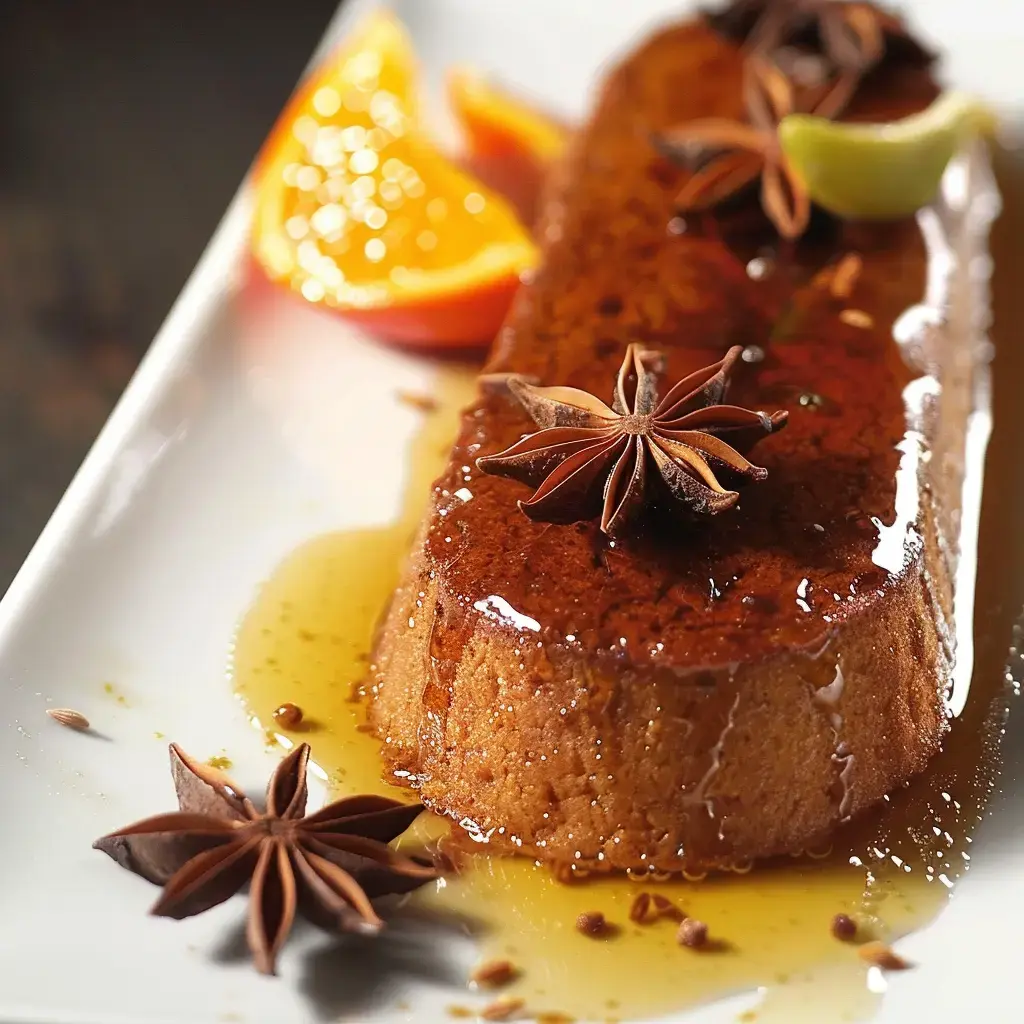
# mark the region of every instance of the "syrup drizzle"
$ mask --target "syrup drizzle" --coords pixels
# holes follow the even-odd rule
[[[995,287],[996,333],[1004,330],[993,394],[996,428],[988,453],[987,473],[999,481],[981,510],[979,559],[976,586],[977,631],[972,679],[957,678],[951,698],[955,718],[944,748],[921,777],[840,833],[829,856],[761,866],[751,874],[649,885],[707,923],[724,946],[709,955],[678,948],[668,922],[642,927],[628,924],[628,908],[642,885],[620,878],[566,885],[527,861],[476,855],[469,870],[435,891],[416,894],[415,901],[439,917],[463,913],[481,926],[481,957],[508,956],[522,971],[521,980],[509,990],[535,1011],[556,1010],[594,1020],[646,1017],[760,985],[762,998],[741,1020],[797,1022],[865,1018],[881,997],[865,985],[867,970],[851,948],[829,937],[829,920],[840,911],[856,918],[862,936],[887,938],[920,926],[937,914],[973,856],[971,832],[983,815],[998,767],[997,742],[1005,724],[1008,691],[1004,658],[1020,603],[1021,544],[1010,500],[1024,479],[1019,453],[1024,443],[1024,419],[1017,414],[1017,385],[1024,371],[1024,350],[1007,331],[1024,316],[1024,296],[1014,280],[1024,208],[1024,177],[1006,154],[997,157],[1006,210],[993,235],[997,272]],[[468,395],[468,378],[444,377],[439,411],[430,415],[410,457],[414,471],[400,520],[388,527],[319,537],[292,554],[267,582],[239,628],[233,666],[235,687],[260,728],[270,724],[274,707],[289,699],[306,710],[306,735],[339,793],[391,791],[381,780],[378,743],[364,732],[362,706],[348,699],[353,685],[362,680],[377,618],[391,591],[418,519],[422,497],[444,457],[440,441],[455,432],[455,410]],[[595,942],[577,934],[572,923],[583,910],[601,910],[623,929],[609,941]],[[816,683],[823,714],[836,714],[829,699],[841,676],[837,662],[834,677]],[[902,328],[927,327],[934,310],[925,302],[905,317]],[[941,266],[932,262],[928,296],[938,289]],[[468,993],[452,993],[452,1003],[483,1005]]]
[[[1002,661],[1017,600],[1010,596],[1014,562],[1003,555],[1013,528],[1011,510],[989,501],[982,516],[983,558],[978,578],[979,638],[971,697],[926,774],[838,835],[831,854],[759,866],[751,874],[641,883],[620,877],[563,884],[541,865],[477,853],[466,871],[435,890],[416,893],[413,903],[443,922],[455,915],[472,922],[482,958],[507,957],[521,970],[520,979],[507,990],[535,1012],[564,1012],[579,1019],[608,1020],[650,1017],[757,987],[760,1001],[740,1019],[785,1022],[865,1018],[881,997],[866,985],[868,970],[851,947],[829,936],[831,916],[844,912],[857,920],[861,937],[893,938],[923,925],[939,912],[956,880],[969,868],[973,827],[981,819],[997,768],[997,739],[1005,718],[1006,696]],[[438,410],[429,414],[411,453],[412,477],[400,519],[388,527],[318,537],[291,555],[266,583],[238,630],[233,667],[235,687],[261,729],[271,723],[273,708],[290,699],[307,712],[304,734],[339,794],[393,791],[380,779],[379,743],[364,731],[362,705],[350,699],[353,686],[363,680],[375,625],[398,577],[430,483],[444,458],[443,440],[454,433],[457,410],[470,395],[470,376],[446,372],[441,379]],[[649,886],[706,923],[721,945],[703,954],[678,947],[670,922],[641,926],[629,923],[628,910],[638,891]],[[1020,478],[1013,451],[1019,450],[1021,429],[1011,423],[996,434],[988,461]],[[613,938],[596,942],[575,932],[576,915],[598,909],[621,928]],[[995,407],[1010,400],[1017,374],[1006,366],[996,382]],[[487,996],[453,991],[452,1004],[482,1006]],[[840,666],[818,686],[830,697]],[[439,822],[429,819],[414,841],[437,831]],[[1020,364],[1018,352],[1008,347],[1007,357]]]

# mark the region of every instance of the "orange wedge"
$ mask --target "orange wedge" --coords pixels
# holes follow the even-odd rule
[[[568,134],[565,126],[516,95],[492,83],[472,69],[456,68],[448,74],[447,91],[450,107],[464,134],[467,152],[466,166],[488,186],[509,198],[527,224],[533,221],[542,183],[550,166],[564,151]]]
[[[536,250],[509,204],[445,158],[419,129],[415,105],[415,59],[406,33],[392,15],[373,14],[349,41],[298,90],[270,136],[256,167],[256,213],[252,240],[254,256],[271,280],[288,285],[310,302],[335,309],[380,336],[417,346],[458,346],[490,341],[500,325],[523,271],[536,263]]]

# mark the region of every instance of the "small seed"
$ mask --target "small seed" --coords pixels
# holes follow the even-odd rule
[[[677,940],[679,944],[690,948],[699,948],[707,944],[708,928],[704,922],[693,918],[686,918],[681,923],[677,933]]]
[[[46,714],[63,726],[80,731],[88,730],[90,727],[90,721],[82,714],[72,709],[62,708],[47,708]]]
[[[273,713],[273,717],[276,723],[283,728],[288,729],[294,729],[302,722],[304,715],[303,710],[296,704],[289,702],[285,702],[276,709]]]
[[[860,958],[872,965],[887,970],[905,970],[913,966],[884,943],[879,941],[871,941],[859,947],[858,952]]]
[[[489,1004],[480,1011],[480,1018],[487,1021],[503,1021],[511,1019],[513,1015],[522,1009],[525,1004],[524,1000],[520,998],[502,998]]]
[[[590,872],[587,868],[580,867],[573,863],[556,863],[551,868],[553,876],[560,884],[573,884],[583,880],[589,876]]]
[[[597,911],[581,913],[576,920],[576,929],[583,934],[593,937],[597,937],[606,934],[608,926],[605,916],[602,912]]]
[[[833,272],[829,289],[831,295],[836,298],[845,299],[851,295],[862,269],[862,260],[856,253],[848,253],[839,261]]]
[[[874,320],[867,312],[856,309],[845,309],[839,313],[839,320],[845,324],[856,328],[869,329],[874,325]]]
[[[645,892],[641,892],[634,899],[629,912],[629,919],[635,923],[644,923],[647,919],[651,904],[651,897],[649,893]]]
[[[685,916],[681,910],[673,904],[671,900],[659,893],[653,894],[646,892],[641,892],[634,899],[629,912],[629,919],[635,923],[642,924],[652,923],[664,917],[681,921]]]
[[[492,960],[479,965],[470,976],[470,981],[481,987],[495,988],[507,984],[517,976],[518,972],[514,965],[509,960]]]
[[[433,397],[419,393],[404,391],[398,391],[396,396],[400,402],[410,407],[423,412],[432,412],[436,410],[438,406],[437,402]]]
[[[855,938],[857,931],[857,926],[855,921],[846,914],[839,913],[834,916],[831,923],[831,931],[833,936],[842,941],[850,941]]]
[[[666,897],[660,894],[653,894],[652,899],[655,916],[659,918],[666,917],[679,921],[683,920],[686,915],[670,900]]]

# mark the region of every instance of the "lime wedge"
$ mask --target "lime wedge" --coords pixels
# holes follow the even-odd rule
[[[779,144],[794,173],[803,183],[812,201],[840,217],[851,219],[888,220],[909,216],[933,199],[948,161],[970,137],[993,133],[996,119],[990,109],[966,93],[946,92],[923,111],[899,121],[887,123],[842,123],[811,115],[793,114],[782,118],[778,132]]]

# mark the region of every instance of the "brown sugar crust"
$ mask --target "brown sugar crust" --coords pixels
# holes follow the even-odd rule
[[[532,522],[515,508],[527,487],[476,471],[475,458],[501,450],[536,427],[505,393],[487,389],[470,409],[381,632],[374,662],[371,712],[389,775],[416,787],[426,803],[501,849],[593,867],[699,870],[806,848],[922,769],[944,734],[951,649],[948,634],[965,427],[979,371],[971,346],[979,298],[947,280],[941,323],[893,341],[893,323],[924,295],[929,256],[916,222],[855,226],[818,219],[798,246],[779,245],[753,198],[681,225],[672,202],[688,172],[665,161],[648,142],[651,132],[696,116],[740,117],[741,51],[699,21],[663,31],[610,74],[595,113],[552,180],[541,223],[543,265],[518,297],[487,367],[587,389],[608,401],[625,345],[639,340],[667,355],[666,383],[720,358],[731,344],[753,346],[728,395],[736,405],[790,411],[788,429],[761,442],[753,454],[769,478],[744,490],[738,508],[698,522],[666,504],[649,512],[634,535],[611,542],[592,522],[566,526]],[[849,114],[857,119],[894,119],[926,106],[937,90],[923,65],[893,64],[869,76]],[[940,208],[934,219],[960,254],[985,242],[963,213]],[[853,251],[863,260],[857,280],[830,291],[829,270]]]

